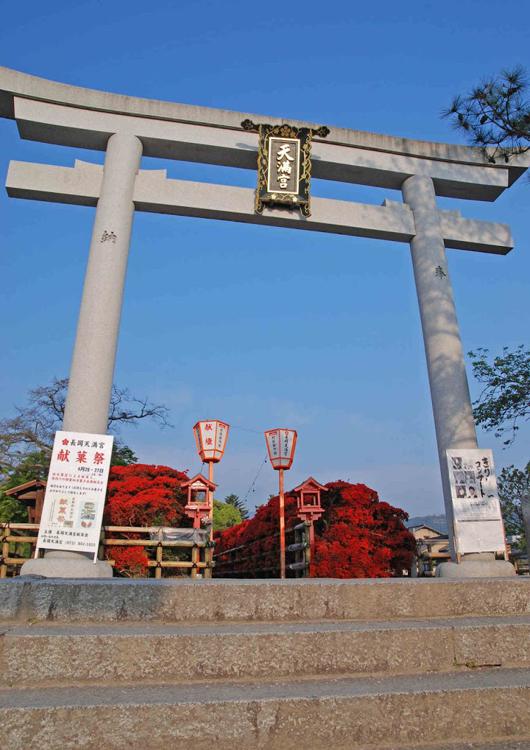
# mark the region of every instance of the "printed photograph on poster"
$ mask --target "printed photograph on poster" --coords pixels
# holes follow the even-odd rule
[[[488,520],[501,519],[501,513],[493,461],[492,451],[488,449],[452,449],[447,451],[447,457],[455,521]]]
[[[44,501],[36,552],[37,557],[39,549],[48,549],[87,552],[97,557],[104,506],[114,437],[107,435],[58,431],[55,436]]]

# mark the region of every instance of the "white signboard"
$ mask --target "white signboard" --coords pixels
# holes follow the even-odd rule
[[[40,548],[84,552],[89,552],[97,559],[99,540],[114,437],[106,435],[58,431],[55,437],[38,537],[36,557]]]
[[[276,469],[284,468],[289,469],[292,465],[296,445],[297,435],[296,431],[287,429],[268,430],[265,434],[269,456],[272,466]]]
[[[501,519],[501,514],[492,454],[492,450],[482,449],[453,449],[447,451],[449,474],[455,521],[491,520]]]
[[[485,449],[452,449],[447,451],[447,457],[454,517],[455,547],[460,554],[479,552],[490,552],[503,553],[505,549],[504,531],[497,488],[492,451]]]

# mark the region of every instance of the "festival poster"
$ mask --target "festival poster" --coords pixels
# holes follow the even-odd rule
[[[492,453],[490,449],[452,449],[447,451],[447,456],[454,516],[456,521],[470,521],[497,520],[501,519],[501,513]]]
[[[90,553],[97,559],[103,513],[114,438],[108,435],[62,431],[58,431],[55,437],[39,531],[36,553],[41,549],[63,550]]]

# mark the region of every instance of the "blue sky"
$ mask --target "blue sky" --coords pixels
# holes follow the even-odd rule
[[[253,506],[275,491],[277,476],[264,461],[263,429],[286,425],[299,430],[297,455],[286,484],[293,487],[311,473],[322,482],[339,478],[368,483],[385,499],[415,514],[441,511],[442,500],[422,339],[408,246],[395,243],[179,217],[137,214],[135,218],[115,382],[169,406],[174,429],[163,431],[147,424],[122,435],[143,461],[199,470],[191,428],[197,419],[218,417],[233,425],[225,458],[215,471],[219,497],[235,491]],[[504,67],[520,63],[530,69],[528,37],[530,6],[520,2],[382,2],[370,4],[338,1],[273,4],[238,2],[33,2],[4,7],[0,41],[0,64],[54,80],[121,93],[276,116],[428,140],[463,142],[439,113],[451,98]],[[0,190],[0,270],[4,300],[1,332],[0,415],[8,417],[30,388],[68,373],[94,209],[10,199]],[[448,254],[465,352],[482,345],[494,352],[529,341],[530,185],[522,179],[493,204],[439,199],[440,207],[460,209],[467,216],[510,223],[517,248],[506,257],[452,250]],[[10,159],[72,165],[75,158],[102,163],[102,153],[21,141],[13,122],[0,119],[0,172],[4,181]],[[144,158],[142,168],[167,168],[169,176],[254,187],[254,172]],[[386,198],[402,200],[395,191],[313,181],[313,194],[379,204]],[[528,428],[508,451],[492,435],[480,434],[480,445],[494,448],[498,467],[528,460]],[[217,311],[213,321],[204,302],[208,296]],[[254,489],[247,492],[261,466]]]

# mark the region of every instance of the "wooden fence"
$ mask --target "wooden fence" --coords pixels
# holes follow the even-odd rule
[[[213,565],[213,544],[209,540],[206,533],[199,530],[188,529],[176,530],[159,527],[143,527],[103,526],[98,557],[115,567],[115,561],[107,557],[107,549],[130,547],[143,547],[148,558],[147,567],[147,577],[159,578],[178,575],[185,575],[195,578],[200,577],[211,578]],[[28,523],[0,523],[0,578],[18,575],[23,562],[34,557],[39,525]],[[185,532],[179,536],[190,538],[167,539],[176,532]],[[189,559],[174,559],[184,557]]]
[[[256,538],[242,545],[221,551],[215,552],[215,576],[224,578],[273,577],[279,576],[280,568],[280,561],[279,532]],[[310,522],[302,522],[286,530],[286,540],[292,539],[291,543],[286,543],[286,572],[288,577],[309,577],[311,563]]]

